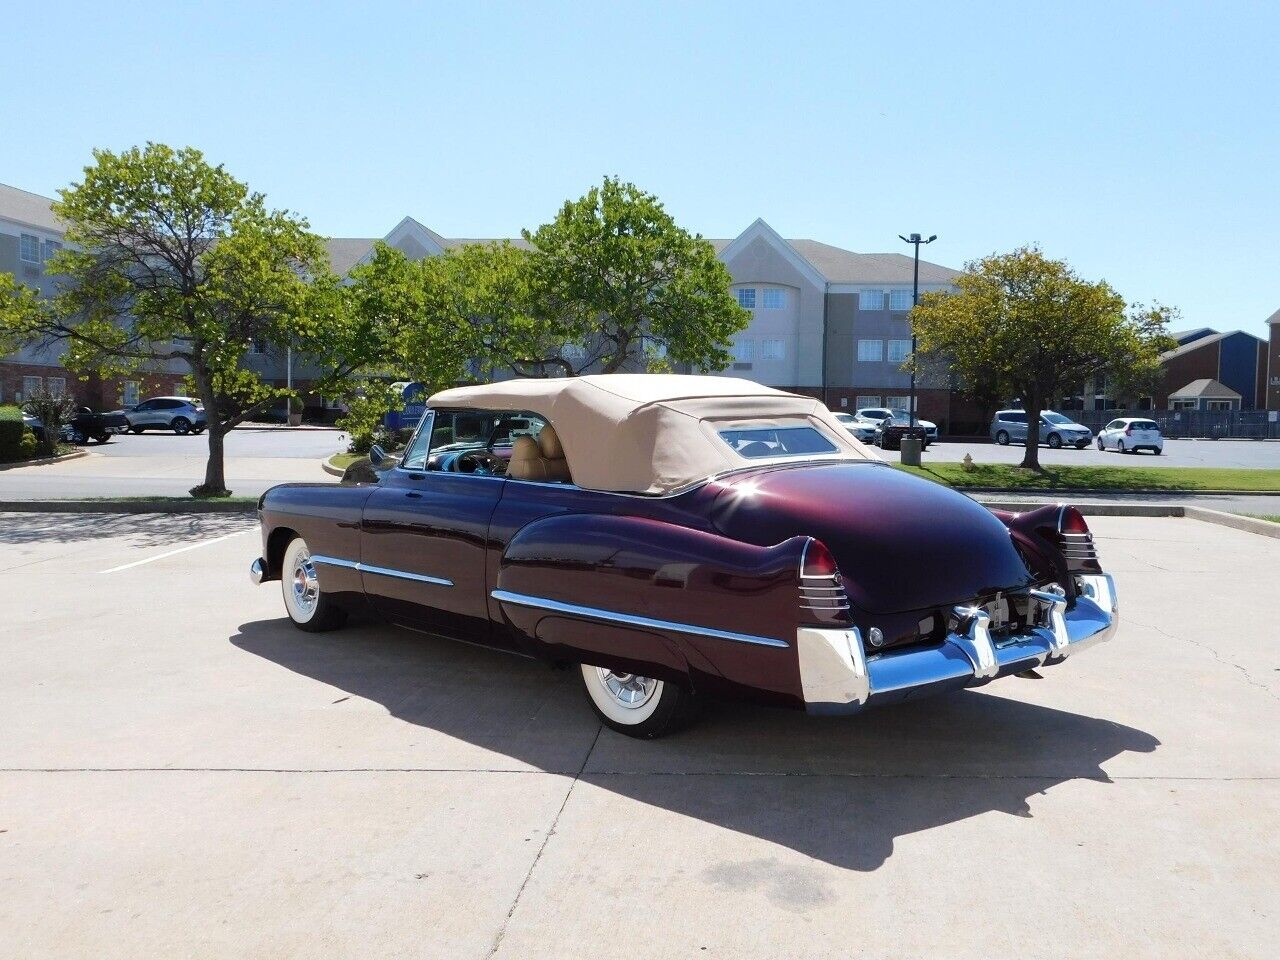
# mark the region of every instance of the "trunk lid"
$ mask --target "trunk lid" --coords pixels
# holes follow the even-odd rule
[[[796,535],[821,539],[834,555],[852,603],[870,613],[892,613],[966,601],[999,590],[1020,590],[1034,582],[1004,523],[977,502],[947,487],[881,464],[839,462],[764,469],[723,478],[712,508],[712,524],[726,536],[766,547]]]

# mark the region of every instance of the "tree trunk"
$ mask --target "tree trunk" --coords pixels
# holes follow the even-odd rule
[[[1024,456],[1020,467],[1034,470],[1038,472],[1042,469],[1038,459],[1040,435],[1040,421],[1039,412],[1043,405],[1043,397],[1038,390],[1025,398],[1024,408],[1027,416],[1027,431]]]
[[[192,375],[205,408],[208,438],[208,455],[204,482],[190,490],[191,496],[199,498],[229,497],[230,491],[225,487],[224,438],[227,431],[223,424],[219,402],[214,389],[212,374],[200,363],[192,361]]]

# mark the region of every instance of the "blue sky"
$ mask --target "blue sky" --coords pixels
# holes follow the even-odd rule
[[[866,252],[903,249],[898,232],[938,233],[929,258],[954,267],[986,253],[1034,241],[1090,278],[1106,277],[1131,301],[1159,300],[1183,310],[1183,325],[1264,332],[1264,320],[1280,303],[1280,4],[1098,3],[951,3],[369,3],[33,4],[7,19],[9,63],[0,181],[48,195],[76,178],[95,146],[121,148],[150,139],[199,147],[279,205],[299,210],[328,236],[380,236],[407,213],[446,236],[504,236],[543,222],[608,172],[658,194],[680,223],[707,236],[734,236],[760,215],[785,236],[812,238]]]

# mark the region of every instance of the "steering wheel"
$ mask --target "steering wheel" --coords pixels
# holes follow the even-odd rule
[[[454,462],[453,466],[459,472],[486,475],[501,475],[505,463],[501,458],[482,451],[471,451],[460,454]]]

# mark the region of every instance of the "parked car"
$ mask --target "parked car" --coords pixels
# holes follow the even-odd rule
[[[860,408],[857,412],[858,417],[880,424],[889,419],[908,424],[911,416],[907,410],[900,408]],[[915,424],[925,429],[925,446],[935,441],[938,437],[938,428],[936,424],[916,416]]]
[[[899,419],[895,417],[890,417],[882,421],[876,426],[874,443],[883,449],[900,449],[902,439],[908,437],[915,437],[921,441],[921,449],[925,450],[928,446],[927,428],[917,420],[915,427],[911,426],[909,418]]]
[[[1163,448],[1163,438],[1158,424],[1153,420],[1142,418],[1119,418],[1110,422],[1100,430],[1097,436],[1097,449],[1101,451],[1113,449],[1120,453],[1136,453],[1141,449],[1149,449],[1156,455],[1161,455]]]
[[[1051,664],[1112,636],[1118,621],[1114,586],[1099,562],[1085,519],[1073,507],[1049,506],[1019,514],[993,512],[955,490],[900,471],[870,456],[821,403],[739,379],[666,375],[600,375],[454,388],[433,395],[408,447],[373,484],[290,483],[273,487],[259,501],[263,552],[249,570],[254,583],[281,580],[285,611],[296,626],[309,632],[338,628],[352,609],[367,608],[396,624],[577,667],[590,704],[604,724],[633,736],[651,738],[678,728],[699,698],[725,694],[832,715],[981,683]],[[480,436],[455,427],[464,421],[484,424]]]
[[[876,438],[877,422],[866,420],[846,412],[837,412],[832,414],[858,441],[866,443],[873,443]]]
[[[86,407],[81,407],[62,428],[62,437],[68,442],[76,444],[85,444],[91,438],[100,444],[108,442],[112,435],[123,433],[130,427],[124,411],[117,411],[106,413],[97,413]]]
[[[200,433],[207,427],[207,420],[202,401],[194,398],[175,396],[148,398],[125,413],[130,431],[139,434],[148,429],[168,429],[177,434]]]
[[[1093,435],[1089,428],[1072,420],[1063,414],[1049,410],[1042,410],[1040,417],[1039,440],[1055,450],[1065,445],[1073,445],[1079,450],[1088,445]],[[990,436],[997,444],[1006,445],[1012,442],[1026,444],[1028,429],[1027,413],[1023,410],[1001,410],[994,415],[990,428]]]

